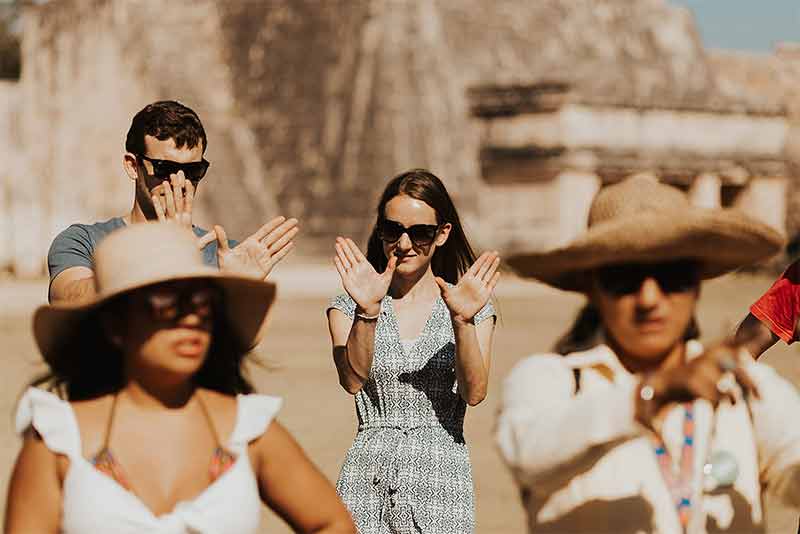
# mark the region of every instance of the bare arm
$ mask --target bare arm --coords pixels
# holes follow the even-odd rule
[[[337,495],[332,485],[307,457],[301,448],[284,427],[276,422],[272,422],[264,435],[253,444],[258,482],[262,501],[288,523],[295,532],[326,534],[355,534],[356,530],[349,513]]]
[[[357,393],[368,379],[373,360],[375,331],[377,320],[373,319],[366,320],[362,318],[356,317],[352,320],[339,310],[334,308],[328,311],[329,328],[333,347],[333,356],[341,386],[351,394]]]
[[[60,532],[62,490],[58,470],[58,457],[46,447],[43,441],[33,432],[29,432],[25,439],[14,468],[9,485],[6,505],[4,531],[6,534],[49,533],[56,533]]]
[[[329,313],[329,327],[332,339],[334,360],[342,387],[352,394],[357,393],[369,377],[373,357],[375,332],[382,301],[386,295],[398,260],[394,255],[389,259],[384,273],[378,274],[352,240],[339,237],[336,241],[334,263],[339,274],[344,288],[356,304],[355,316],[352,321],[340,311],[332,309]]]
[[[484,400],[487,394],[492,344],[495,324],[494,320],[485,320],[478,325],[466,322],[453,318],[452,322],[454,331],[456,351],[456,362],[455,369],[460,395],[471,406],[475,406]]]
[[[66,269],[57,275],[50,284],[49,293],[49,299],[51,303],[76,303],[86,301],[90,299],[95,295],[94,272],[90,268],[82,266],[76,266]]]
[[[472,407],[483,401],[487,394],[491,349],[494,327],[494,321],[485,320],[478,325],[473,324],[475,317],[487,303],[501,275],[497,271],[500,261],[497,252],[484,252],[461,277],[455,286],[450,286],[440,277],[435,278],[443,299],[450,313],[454,332],[456,352],[456,374],[460,396]]]
[[[739,326],[736,332],[735,339],[736,343],[742,345],[757,359],[767,350],[773,346],[780,338],[776,334],[771,331],[769,327],[762,322],[751,313],[749,313]]]

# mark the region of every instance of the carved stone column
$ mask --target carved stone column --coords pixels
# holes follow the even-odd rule
[[[753,177],[744,190],[737,198],[734,206],[759,219],[769,224],[781,232],[786,234],[786,200],[788,181],[786,177]]]
[[[703,173],[696,177],[689,190],[689,197],[692,204],[699,207],[708,208],[718,208],[721,204],[721,198],[720,194],[721,188],[721,182],[720,178],[717,174],[709,173]]]
[[[582,233],[586,228],[589,210],[592,200],[601,187],[601,179],[596,173],[583,171],[565,170],[558,175],[556,179],[559,187],[559,223],[557,244],[565,243]]]

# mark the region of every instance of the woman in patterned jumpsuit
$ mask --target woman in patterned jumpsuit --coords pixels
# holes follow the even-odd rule
[[[376,223],[369,240],[366,258],[351,239],[337,238],[334,262],[347,294],[336,297],[327,311],[334,356],[341,386],[355,397],[359,428],[340,473],[336,489],[353,516],[361,534],[417,533],[432,534],[468,534],[474,531],[473,487],[470,462],[462,431],[466,404],[477,405],[486,397],[495,314],[489,299],[499,277],[497,252],[486,252],[476,259],[461,226],[458,214],[442,182],[429,171],[417,169],[396,176],[387,186],[378,205]]]

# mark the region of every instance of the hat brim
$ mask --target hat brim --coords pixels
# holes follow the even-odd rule
[[[584,292],[588,290],[587,272],[605,265],[625,263],[651,263],[679,259],[692,259],[699,263],[701,279],[713,278],[742,267],[765,260],[779,252],[784,244],[784,238],[773,228],[734,210],[716,210],[694,208],[673,213],[665,212],[642,213],[593,226],[583,235],[564,247],[542,252],[511,252],[506,260],[509,266],[521,276],[534,278],[562,290]]]
[[[206,280],[221,288],[223,293],[224,313],[232,329],[242,346],[251,349],[257,345],[262,336],[268,312],[274,302],[276,294],[276,284],[248,277],[234,276],[215,271],[211,272],[206,271],[129,286],[82,304],[57,304],[40,306],[36,311],[33,320],[33,331],[35,340],[45,361],[52,366],[58,363],[62,355],[63,349],[77,336],[86,333],[80,327],[83,321],[94,311],[115,298],[135,290],[166,282],[193,280]],[[96,334],[104,335],[100,329]]]

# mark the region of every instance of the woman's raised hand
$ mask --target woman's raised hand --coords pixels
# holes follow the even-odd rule
[[[397,258],[393,254],[389,259],[386,269],[383,273],[377,273],[376,271],[351,238],[337,237],[335,246],[336,254],[334,261],[337,270],[341,278],[344,289],[356,303],[358,307],[368,315],[377,315],[380,311],[381,302],[387,293],[397,264]]]
[[[495,252],[484,252],[460,279],[455,286],[449,286],[441,277],[436,277],[436,281],[440,288],[442,297],[449,310],[452,317],[457,320],[465,322],[471,321],[474,317],[486,304],[499,279],[500,274],[497,270],[500,263],[499,253]]]

